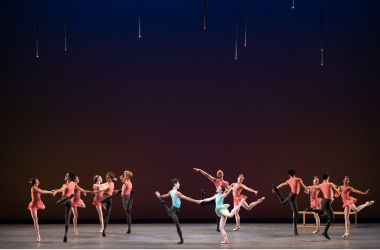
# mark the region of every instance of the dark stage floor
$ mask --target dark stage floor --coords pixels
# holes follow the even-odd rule
[[[36,242],[36,234],[32,224],[6,224],[0,225],[1,232],[0,236],[1,248],[89,248],[93,249],[100,248],[143,248],[147,249],[154,248],[190,248],[194,249],[201,248],[273,248],[316,248],[320,249],[331,248],[380,248],[380,224],[374,223],[360,224],[355,228],[350,228],[350,234],[347,238],[341,239],[346,229],[338,228],[331,228],[328,233],[332,239],[327,241],[320,233],[313,235],[314,228],[299,228],[300,237],[294,236],[292,224],[278,224],[263,223],[253,224],[242,224],[242,229],[236,232],[232,230],[236,224],[226,224],[226,230],[230,243],[229,245],[220,245],[223,238],[221,234],[215,231],[215,224],[181,224],[185,243],[181,245],[176,244],[179,240],[175,226],[171,224],[138,224],[132,225],[132,234],[126,235],[127,228],[125,224],[109,224],[106,237],[101,236],[99,224],[83,224],[78,226],[79,236],[74,236],[72,224],[69,230],[67,243],[62,243],[64,224],[40,224],[41,240],[40,244]]]

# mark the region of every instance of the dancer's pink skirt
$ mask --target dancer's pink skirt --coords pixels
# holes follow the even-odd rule
[[[72,208],[76,208],[78,206],[82,205],[84,203],[82,199],[76,199],[72,198]]]
[[[29,211],[34,211],[39,209],[43,209],[44,207],[44,205],[40,199],[39,200],[30,202],[28,207],[27,209],[31,210]]]
[[[310,198],[311,206],[311,208],[321,207],[321,204],[322,198],[321,198],[315,197],[317,198]]]
[[[97,198],[99,197],[94,197],[93,202],[94,205],[97,206],[101,206],[102,205],[101,202],[101,197]]]
[[[235,196],[233,197],[234,199],[234,205],[238,205],[242,199],[245,199],[246,201],[247,197],[248,196],[242,195],[240,194],[239,196]]]
[[[357,202],[357,199],[353,197],[350,197],[350,195],[347,199],[343,199],[343,205],[342,207],[344,208],[348,206]]]

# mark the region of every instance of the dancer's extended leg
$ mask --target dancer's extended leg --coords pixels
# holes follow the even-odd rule
[[[115,193],[111,195],[107,196],[102,196],[101,201],[102,205],[103,204],[107,202],[113,198],[114,197],[118,195],[123,191],[121,189],[119,190]]]
[[[37,235],[37,242],[41,242],[40,241],[39,226],[38,223],[37,210],[35,210],[33,211],[32,209],[31,213],[32,219],[33,217],[34,225]]]
[[[245,200],[243,198],[240,203],[230,211],[229,213],[227,209],[220,210],[220,213],[224,215],[226,217],[232,218],[235,214],[237,210],[241,207]]]
[[[162,198],[161,197],[157,197],[159,201],[163,206],[165,210],[169,217],[171,216],[170,211],[170,210],[165,204]]]
[[[273,185],[273,189],[278,196],[280,201],[280,203],[284,205],[288,203],[289,202],[288,198],[285,202],[285,200],[279,191],[275,186],[273,183],[272,187]]]
[[[242,206],[243,207],[247,210],[250,210],[257,205],[262,202],[265,198],[266,197],[263,197],[261,198],[255,202],[253,202],[248,205],[247,201],[246,203],[245,201]]]
[[[96,206],[97,212],[98,210],[99,220],[101,225],[101,229],[100,232],[103,232],[104,227],[103,218],[102,207],[100,206]]]
[[[370,201],[368,202],[367,202],[364,204],[357,207],[356,208],[355,204],[353,204],[349,205],[350,209],[351,209],[355,212],[358,212],[364,208],[368,206],[373,204],[374,202],[375,201]]]
[[[220,217],[220,232],[221,232],[224,239],[224,241],[220,243],[223,244],[229,244],[229,243],[226,232],[225,232],[224,228],[226,223],[227,217]]]
[[[61,196],[63,197],[59,200],[58,200],[56,204],[59,205],[65,205],[64,203],[69,199],[73,198],[74,196],[74,194],[73,194],[69,196]]]

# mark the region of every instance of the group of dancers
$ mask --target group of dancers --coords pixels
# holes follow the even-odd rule
[[[37,236],[37,242],[41,240],[39,232],[37,210],[46,208],[40,198],[40,194],[52,194],[54,197],[58,192],[62,192],[62,197],[56,204],[65,206],[65,227],[64,242],[67,242],[67,234],[71,212],[73,210],[74,217],[73,221],[74,227],[74,233],[78,235],[77,226],[77,222],[78,214],[77,207],[85,208],[84,201],[80,199],[80,194],[90,193],[95,195],[93,203],[98,211],[102,235],[106,236],[105,232],[108,224],[112,203],[112,198],[122,193],[122,203],[127,216],[128,226],[127,234],[131,233],[131,213],[133,201],[133,193],[131,179],[133,175],[131,171],[124,171],[124,175],[119,177],[123,185],[121,190],[114,190],[114,185],[113,181],[117,180],[112,172],[106,173],[106,182],[102,184],[102,178],[98,174],[94,178],[93,191],[84,190],[78,186],[79,178],[72,172],[68,172],[65,177],[66,183],[59,189],[55,189],[50,191],[42,190],[38,187],[40,183],[38,179],[33,178],[29,181],[32,185],[31,192],[32,200],[28,208],[31,212]],[[349,219],[350,211],[358,212],[365,207],[374,203],[374,201],[369,201],[364,204],[357,207],[355,205],[357,199],[349,196],[350,191],[360,194],[368,194],[369,189],[365,192],[359,191],[349,186],[350,178],[346,175],[343,180],[343,185],[339,187],[330,182],[330,174],[326,172],[322,174],[323,183],[319,184],[319,178],[315,175],[312,186],[306,186],[301,179],[296,177],[294,168],[287,171],[289,178],[287,181],[277,186],[272,185],[272,192],[277,194],[280,201],[283,205],[290,203],[293,213],[293,219],[294,235],[298,236],[297,225],[298,212],[297,201],[297,197],[300,191],[300,185],[304,188],[306,194],[310,194],[310,208],[306,208],[306,211],[310,211],[314,213],[317,227],[313,234],[320,232],[320,220],[319,216],[326,215],[329,219],[322,234],[325,238],[330,239],[328,235],[328,230],[334,220],[334,215],[331,205],[334,197],[342,196],[345,219],[345,223],[346,233],[341,237],[346,238],[349,234],[350,223]],[[194,168],[195,171],[203,174],[216,186],[216,194],[209,198],[205,198],[206,193],[201,188],[201,200],[196,200],[188,197],[179,192],[180,184],[178,179],[171,180],[172,190],[167,193],[162,195],[157,191],[155,193],[159,201],[163,206],[168,216],[171,217],[176,226],[180,241],[176,244],[183,244],[184,241],[177,215],[180,209],[181,203],[181,198],[204,206],[212,204],[215,204],[215,212],[217,216],[217,231],[221,233],[224,239],[221,243],[225,245],[229,243],[226,233],[224,229],[227,219],[235,216],[236,222],[235,232],[241,228],[239,212],[241,207],[250,210],[254,207],[262,202],[266,197],[263,197],[249,204],[246,202],[247,196],[241,194],[243,189],[258,194],[258,191],[247,187],[243,184],[245,177],[241,174],[237,177],[237,182],[230,185],[223,179],[224,175],[220,169],[217,173],[217,177],[214,177],[200,169]],[[232,191],[233,195],[234,207],[230,213],[228,209],[229,204],[224,204],[224,200]],[[289,185],[291,191],[286,199],[279,192],[280,187]],[[172,205],[169,209],[162,198],[171,197],[172,201]],[[324,198],[318,198],[319,191],[322,191]],[[105,215],[103,219],[102,206],[105,210]]]
[[[93,201],[93,203],[98,211],[102,235],[106,236],[106,230],[111,212],[112,198],[117,195],[121,194],[123,206],[127,216],[128,226],[127,234],[131,234],[131,213],[133,202],[133,198],[134,190],[132,190],[132,184],[130,180],[134,174],[130,171],[124,171],[124,174],[119,177],[123,185],[120,190],[114,190],[114,181],[118,180],[112,172],[108,172],[106,175],[106,182],[102,184],[102,177],[99,175],[95,175],[94,178],[93,191],[85,190],[79,187],[79,177],[72,172],[66,173],[64,180],[67,182],[60,188],[49,191],[40,189],[39,187],[40,181],[36,178],[31,178],[29,182],[32,184],[31,193],[32,200],[29,205],[28,208],[34,221],[34,225],[37,235],[37,243],[41,240],[39,229],[37,211],[39,209],[46,209],[40,197],[41,194],[51,194],[54,196],[59,192],[63,193],[61,199],[57,201],[57,205],[61,205],[65,206],[65,232],[63,241],[67,243],[67,234],[70,223],[71,212],[73,212],[74,235],[78,235],[77,224],[78,212],[76,207],[85,208],[85,204],[81,198],[81,192],[86,196],[87,193],[95,194]],[[103,217],[102,206],[105,210],[104,219]]]

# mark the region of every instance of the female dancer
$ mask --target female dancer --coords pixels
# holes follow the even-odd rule
[[[224,173],[220,170],[218,170],[217,174],[217,178],[213,177],[209,174],[202,170],[201,169],[193,168],[196,172],[200,172],[204,175],[211,181],[214,183],[216,189],[217,188],[223,185],[229,188],[229,184],[228,182],[223,180]],[[212,204],[216,203],[215,202],[215,200],[211,200],[207,202],[201,202],[201,205],[204,206]],[[204,200],[205,198],[206,193],[201,188],[201,200]],[[219,227],[220,220],[218,216],[216,219],[217,223],[217,227],[216,231],[220,232]]]
[[[247,187],[243,184],[242,183],[245,179],[243,175],[241,175],[243,174],[239,175],[237,183],[235,183],[231,184],[230,188],[233,187],[233,189],[234,207],[238,206],[238,205],[243,198],[245,200],[242,206],[243,207],[248,210],[250,210],[265,199],[265,197],[263,197],[255,202],[252,202],[249,206],[246,202],[247,197],[244,195],[239,194],[241,193],[242,189],[255,193],[257,196],[258,191],[256,191]],[[236,224],[236,228],[232,230],[236,231],[241,228],[240,227],[240,217],[239,215],[240,207],[235,214]]]
[[[230,213],[227,208],[231,205],[227,204],[223,204],[224,200],[224,198],[228,196],[228,194],[235,188],[231,188],[224,194],[222,193],[226,190],[226,186],[220,186],[216,189],[217,194],[210,198],[203,200],[204,201],[208,201],[215,200],[215,202],[216,206],[215,211],[218,217],[220,217],[220,230],[224,239],[224,241],[220,243],[224,244],[228,244],[229,243],[226,232],[225,233],[224,227],[226,223],[227,217],[232,218],[245,201],[245,200],[246,199],[242,198],[239,204],[232,209],[231,213]]]
[[[112,199],[113,197],[121,193],[120,189],[117,193],[113,194],[114,186],[113,180],[117,180],[118,179],[114,178],[114,173],[110,172],[109,171],[106,175],[106,179],[107,183],[102,186],[99,190],[95,191],[92,192],[94,193],[98,193],[103,192],[102,198],[101,199],[101,203],[104,204],[105,202],[105,210],[106,210],[105,214],[104,223],[104,227],[102,233],[104,237],[106,236],[105,232],[109,221],[110,211],[111,213]]]
[[[29,182],[30,183],[32,184],[31,192],[31,196],[32,200],[29,204],[28,208],[31,212],[31,216],[32,216],[34,222],[34,226],[37,234],[37,242],[40,242],[40,238],[38,221],[37,212],[38,209],[45,209],[45,207],[40,197],[41,194],[53,194],[53,192],[39,189],[38,186],[40,184],[38,179],[34,178],[31,178]]]
[[[75,174],[72,172],[68,172],[65,176],[64,180],[67,182],[62,187],[62,188],[56,190],[52,190],[53,192],[53,196],[55,196],[57,192],[62,192],[62,197],[61,199],[57,201],[57,205],[63,205],[66,207],[65,218],[65,233],[63,241],[67,243],[67,232],[69,227],[70,221],[72,203],[70,199],[74,197],[74,193],[75,185],[74,181],[76,178]]]
[[[97,192],[99,193],[95,193],[95,196],[93,200],[93,205],[95,205],[99,215],[100,225],[101,223],[101,228],[100,232],[103,232],[104,227],[103,220],[102,206],[101,199],[103,192]],[[96,191],[100,190],[103,186],[103,184],[101,184],[102,180],[102,177],[98,175],[95,175],[94,178],[95,183],[93,186],[94,191]],[[92,193],[94,193],[93,191]]]
[[[74,216],[73,221],[74,227],[74,231],[75,235],[78,235],[77,226],[77,222],[78,214],[77,207],[85,208],[85,205],[82,199],[80,199],[80,193],[82,192],[86,197],[86,193],[92,192],[83,189],[78,186],[79,181],[79,177],[77,176],[76,175],[75,184],[74,196],[71,200],[72,202],[72,211]]]
[[[133,174],[132,172],[128,171],[124,171],[124,175],[119,177],[121,178],[120,179],[123,184],[122,189],[122,195],[121,193],[123,206],[126,213],[128,225],[128,229],[127,234],[131,234],[131,213],[133,202],[133,198],[134,192],[132,189],[132,184],[130,180],[132,178]]]
[[[345,176],[343,180],[343,186],[338,187],[338,191],[342,194],[341,195],[343,201],[343,205],[345,218],[345,223],[346,231],[344,235],[341,237],[343,238],[347,237],[349,234],[350,221],[349,218],[351,208],[354,212],[358,212],[361,210],[365,207],[373,204],[375,202],[373,201],[369,201],[364,204],[357,207],[356,207],[354,203],[358,200],[354,198],[349,196],[349,192],[351,191],[355,193],[366,195],[369,191],[369,188],[366,192],[362,192],[355,189],[349,186],[350,179],[349,176]]]
[[[173,189],[166,194],[162,195],[157,191],[155,193],[159,201],[164,207],[165,210],[169,217],[171,217],[176,226],[177,230],[177,232],[180,238],[180,242],[176,243],[179,244],[183,244],[183,240],[182,233],[179,222],[177,216],[177,214],[179,211],[181,203],[180,198],[182,198],[188,201],[193,202],[194,202],[198,204],[201,202],[199,200],[195,200],[191,198],[185,196],[179,192],[178,191],[178,190],[180,186],[179,181],[178,179],[175,179],[171,180],[171,181]],[[172,199],[172,205],[170,209],[166,206],[162,198],[165,198],[170,196]]]
[[[309,189],[305,190],[306,194],[310,193],[310,198],[311,208],[315,209],[319,209],[321,208],[321,204],[322,198],[318,198],[319,191],[318,189],[319,179],[316,175],[313,180],[313,186],[306,187]],[[319,232],[320,232],[320,219],[318,213],[314,212],[314,215],[316,222],[317,229],[313,232],[315,234]]]
[[[317,187],[310,187],[310,189],[313,189],[322,190],[324,197],[321,202],[321,208],[319,209],[307,208],[306,211],[311,211],[319,214],[320,215],[324,215],[324,213],[326,213],[329,219],[326,224],[324,232],[321,234],[325,237],[329,240],[330,240],[330,238],[327,233],[329,228],[334,220],[334,215],[333,210],[331,207],[331,203],[333,199],[333,190],[336,192],[335,197],[338,197],[339,193],[338,189],[337,189],[333,183],[329,182],[330,175],[328,172],[324,172],[322,176],[323,180],[323,183],[318,185]]]
[[[299,193],[300,189],[300,184],[306,191],[306,186],[303,184],[302,179],[294,177],[296,172],[294,169],[288,169],[288,171],[287,172],[290,178],[284,183],[280,184],[279,186],[275,187],[274,183],[273,186],[273,192],[276,192],[282,205],[284,205],[288,203],[290,203],[293,213],[293,217],[294,233],[297,237],[298,236],[297,225],[298,212],[297,201],[297,197]],[[280,192],[279,193],[278,189],[285,185],[289,185],[291,189],[291,191],[286,199],[284,199]]]

